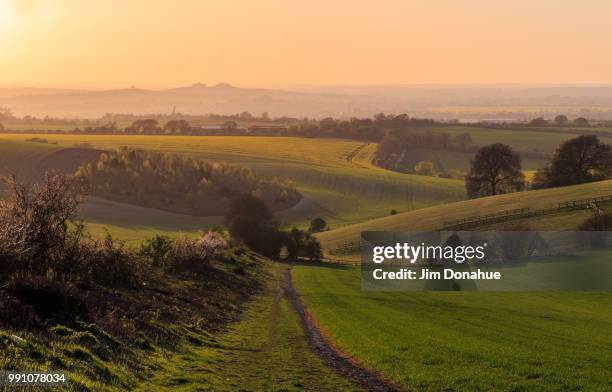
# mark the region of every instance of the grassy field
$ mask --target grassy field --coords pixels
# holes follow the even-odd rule
[[[295,267],[293,273],[297,290],[326,333],[344,352],[412,390],[434,391],[605,390],[612,376],[609,365],[612,360],[609,331],[612,327],[612,296],[608,293],[559,293],[398,292],[390,293],[361,291],[360,269],[344,265],[304,265]]]
[[[287,267],[275,265],[266,293],[251,302],[239,322],[230,326],[228,330],[220,334],[203,338],[199,344],[185,348],[183,352],[168,359],[148,382],[141,384],[137,390],[148,391],[168,390],[193,391],[196,384],[200,390],[221,391],[312,391],[316,390],[329,391],[361,391],[359,387],[327,368],[320,359],[313,354],[308,345],[298,316],[287,299],[278,295],[280,289],[284,284],[282,275]]]
[[[523,151],[535,151],[551,153],[564,141],[579,135],[561,127],[557,132],[548,132],[553,130],[549,128],[545,129],[547,132],[542,132],[535,129],[511,129],[507,130],[483,128],[471,126],[453,126],[439,129],[453,136],[466,132],[470,134],[473,140],[476,145],[485,145],[495,143],[504,143]],[[612,145],[612,133],[611,136],[601,138],[602,142]]]
[[[45,137],[63,147],[69,147],[81,142],[85,142],[102,149],[116,148],[122,146],[151,149],[248,166],[265,175],[284,177],[294,180],[308,201],[280,215],[282,221],[303,226],[314,217],[323,217],[334,227],[388,215],[391,209],[405,211],[463,199],[465,192],[461,181],[402,174],[380,169],[370,163],[377,146],[348,140],[289,138],[241,137],[94,136],[70,135],[38,136]],[[139,226],[136,222],[123,219],[123,214],[111,213],[105,218],[110,226],[124,227]],[[23,143],[25,139],[34,135],[0,135],[3,144],[5,140],[22,143],[12,148],[29,149],[36,143]],[[42,145],[42,149],[58,147]]]
[[[318,237],[327,248],[333,248],[345,243],[359,241],[361,231],[425,231],[438,229],[443,226],[445,222],[472,216],[484,215],[512,209],[524,208],[539,209],[555,207],[561,202],[592,197],[608,195],[612,194],[612,180],[567,187],[514,193],[457,202],[431,207],[343,227],[318,234]],[[538,218],[529,221],[533,224],[532,229],[562,229],[575,228],[590,214],[583,211],[577,211],[566,215],[552,216],[556,220],[551,220],[547,217]]]

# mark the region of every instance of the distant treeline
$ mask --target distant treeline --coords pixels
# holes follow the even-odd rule
[[[76,176],[85,180],[91,194],[102,198],[170,211],[195,215],[223,215],[232,201],[246,193],[259,198],[272,210],[287,208],[298,202],[301,196],[291,181],[276,178],[265,179],[257,175],[249,168],[234,166],[218,162],[199,160],[178,155],[123,148],[118,151],[114,151],[102,153],[97,161],[84,164],[76,171]]]
[[[137,116],[129,115],[115,115],[109,114],[96,121],[83,120],[74,129],[33,129],[19,131],[24,133],[33,132],[51,134],[90,134],[135,135],[173,135],[206,136],[214,135],[235,136],[286,136],[320,138],[341,138],[377,142],[381,140],[387,132],[446,125],[450,123],[437,122],[431,119],[412,118],[405,114],[395,115],[378,114],[371,118],[353,118],[346,120],[327,118],[319,120],[314,119],[281,117],[272,119],[265,112],[260,118],[245,112],[239,114],[227,116],[211,114],[206,116],[170,115]],[[32,124],[22,119],[18,122],[10,121],[5,124]],[[73,121],[65,124],[56,123],[52,125],[74,125]],[[11,131],[8,125],[5,129]]]

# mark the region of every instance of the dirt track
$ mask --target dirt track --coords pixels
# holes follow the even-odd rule
[[[406,390],[383,378],[378,374],[365,368],[355,361],[346,356],[336,348],[331,343],[323,334],[306,308],[303,302],[295,290],[292,283],[291,271],[289,269],[286,274],[287,289],[285,293],[292,303],[302,322],[310,346],[314,353],[322,359],[326,365],[333,369],[345,377],[357,383],[362,387],[370,391],[377,392],[386,392],[403,391]]]

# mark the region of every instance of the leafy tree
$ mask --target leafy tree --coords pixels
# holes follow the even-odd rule
[[[182,120],[172,120],[167,122],[164,127],[164,131],[171,133],[179,133],[177,134],[187,133],[191,131],[191,126],[189,122],[185,120],[181,119]]]
[[[453,143],[459,146],[464,150],[465,150],[472,145],[473,145],[473,140],[470,134],[465,132],[458,135],[453,138]]]
[[[523,190],[525,185],[524,175],[521,171],[521,161],[519,155],[513,151],[508,145],[498,143],[480,148],[471,164],[471,168],[466,177],[466,187],[469,198],[475,198],[513,192]]]
[[[285,233],[284,238],[284,244],[287,251],[287,258],[290,260],[297,260],[301,253],[303,253],[305,243],[304,241],[305,237],[305,233],[298,229],[294,227],[289,232]]]
[[[323,252],[322,247],[319,241],[313,236],[308,236],[306,240],[305,251],[304,256],[308,258],[311,261],[317,261],[321,260],[323,256]]]
[[[301,257],[305,257],[312,261],[321,259],[323,255],[321,243],[309,232],[300,230],[294,227],[288,232],[283,232],[284,244],[287,251],[287,259],[292,260],[296,260]]]
[[[99,197],[184,213],[199,215],[222,214],[226,212],[230,200],[243,193],[251,193],[258,196],[272,208],[284,207],[299,201],[299,194],[294,184],[285,179],[260,177],[247,167],[234,166],[219,162],[208,161],[172,154],[122,148],[117,151],[110,151],[100,154],[97,162],[84,163],[77,171],[76,175],[86,180],[91,193]]]
[[[320,232],[325,230],[327,226],[327,222],[322,218],[319,217],[312,220],[310,223],[309,232],[314,233]]]
[[[235,130],[238,128],[238,124],[236,122],[232,121],[227,121],[223,123],[222,128],[226,130]]]
[[[538,170],[534,178],[534,188],[541,188],[556,187],[591,182],[606,179],[612,176],[612,146],[600,142],[599,138],[594,135],[582,135],[562,143],[556,151],[548,167]]]
[[[541,117],[539,117],[532,120],[531,120],[529,124],[533,126],[544,126],[548,125],[548,121]]]
[[[589,126],[589,122],[586,118],[580,117],[575,119],[574,118],[573,125],[578,126]]]
[[[567,125],[569,122],[569,120],[567,116],[565,115],[559,115],[555,117],[554,122],[558,125]]]
[[[231,202],[226,218],[226,224],[232,237],[245,243],[250,249],[272,258],[277,258],[279,257],[282,240],[277,223],[272,214],[264,202],[257,198],[249,194],[244,194]]]
[[[134,121],[130,127],[127,129],[134,132],[149,133],[157,133],[160,129],[156,120],[152,119],[142,119]]]
[[[420,161],[415,167],[415,173],[419,175],[428,176],[433,176],[436,174],[435,170],[434,165],[432,162],[426,161]]]

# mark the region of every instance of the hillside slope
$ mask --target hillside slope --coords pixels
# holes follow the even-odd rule
[[[465,199],[465,191],[463,181],[397,173],[374,166],[371,162],[376,146],[355,141],[336,139],[315,139],[280,137],[253,137],[221,136],[199,137],[177,136],[37,135],[46,138],[62,147],[70,147],[83,142],[103,150],[115,149],[124,146],[178,154],[198,158],[249,167],[262,176],[286,178],[293,180],[301,194],[309,201],[297,209],[293,209],[282,218],[285,223],[305,227],[314,217],[323,217],[333,228],[388,215],[392,208],[401,212]],[[2,134],[0,141],[21,141],[33,135]],[[131,222],[134,226],[139,222]]]
[[[347,226],[321,233],[317,235],[327,249],[336,247],[347,242],[359,241],[361,231],[423,231],[439,229],[448,221],[452,221],[472,216],[484,215],[502,211],[523,208],[537,209],[554,207],[563,202],[612,194],[612,180],[566,187],[515,193],[462,201],[417,210]]]

